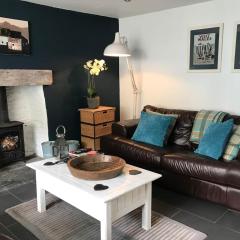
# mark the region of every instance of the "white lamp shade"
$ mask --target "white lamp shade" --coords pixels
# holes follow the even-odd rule
[[[115,39],[113,43],[109,45],[105,48],[104,53],[105,56],[116,57],[127,57],[131,56],[130,52],[126,44],[121,41],[121,38],[119,32],[115,33]]]

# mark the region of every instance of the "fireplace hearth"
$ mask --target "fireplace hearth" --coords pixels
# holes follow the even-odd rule
[[[43,86],[48,86],[53,84],[53,75],[52,70],[22,69],[0,69],[0,166],[16,161],[21,160],[33,155],[42,156],[42,152],[41,143],[49,140],[48,133],[48,126],[46,106],[43,88]],[[11,120],[18,120],[16,121],[9,121],[9,116]]]
[[[11,163],[16,161],[23,160],[25,157],[23,127],[23,123],[18,121],[9,121],[8,112],[7,98],[6,93],[6,88],[4,87],[0,87],[0,167]]]

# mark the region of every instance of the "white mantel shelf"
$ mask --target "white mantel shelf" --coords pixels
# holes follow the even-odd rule
[[[29,70],[21,69],[0,69],[0,86],[13,86],[42,85],[52,85],[53,83],[53,79],[52,70],[37,70],[27,69]]]

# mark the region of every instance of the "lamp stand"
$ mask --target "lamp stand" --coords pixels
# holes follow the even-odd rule
[[[115,33],[115,38],[113,43],[109,45],[105,48],[104,53],[105,56],[116,57],[126,57],[127,64],[133,90],[133,119],[136,119],[137,113],[137,109],[138,95],[140,92],[137,87],[134,76],[132,65],[130,58],[131,55],[127,45],[127,38],[123,36],[124,37],[120,36],[119,32]]]
[[[133,90],[133,119],[136,119],[137,111],[137,107],[138,95],[140,92],[137,87],[134,76],[132,65],[130,58],[131,57],[126,57],[126,58],[128,69],[130,76],[132,86]]]

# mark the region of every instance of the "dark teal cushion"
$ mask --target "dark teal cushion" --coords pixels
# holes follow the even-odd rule
[[[226,145],[230,137],[233,127],[234,124],[233,119],[223,122],[219,123],[213,123],[209,125],[200,141],[199,145],[195,152],[196,153],[211,157],[217,160],[223,155]]]
[[[142,111],[140,120],[138,125],[132,137],[132,140],[134,140],[162,147],[164,146],[165,139],[167,136],[169,127],[170,127],[173,120],[174,122],[176,118],[171,116],[158,115],[145,112],[143,112]]]

